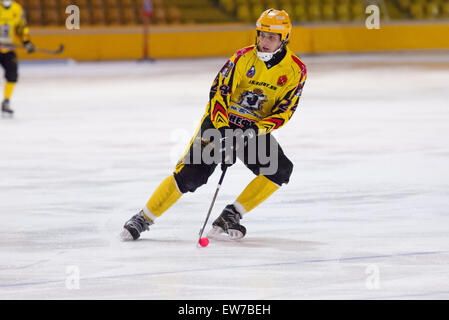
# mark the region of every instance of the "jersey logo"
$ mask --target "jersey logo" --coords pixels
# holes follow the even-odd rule
[[[255,69],[254,64],[248,71],[246,75],[248,78],[252,78],[255,74]]]
[[[238,103],[241,107],[245,108],[252,111],[261,110],[262,107],[264,103],[268,101],[267,96],[264,94],[262,89],[258,88],[255,89],[251,91],[246,90],[240,95]]]
[[[296,88],[294,94],[294,96],[299,97],[301,97],[303,89],[304,83],[300,83]]]
[[[236,125],[240,127],[246,127],[252,124],[254,124],[257,122],[241,116],[230,113],[229,116],[229,122]]]
[[[220,73],[223,77],[227,78],[229,75],[234,66],[234,63],[229,60],[227,62],[220,71]]]
[[[278,86],[284,86],[287,81],[287,76],[285,75],[283,75],[279,77],[277,82]]]

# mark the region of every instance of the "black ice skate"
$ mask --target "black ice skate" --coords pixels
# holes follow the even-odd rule
[[[149,230],[149,226],[153,224],[153,221],[150,220],[145,217],[142,210],[137,214],[135,215],[129,220],[125,223],[124,228],[121,234],[121,239],[124,240],[137,240],[142,232]]]
[[[14,111],[10,108],[10,104],[9,100],[5,99],[2,103],[2,116],[8,117],[12,117],[14,113]]]
[[[244,237],[246,233],[246,228],[240,224],[240,219],[242,218],[239,212],[235,209],[234,205],[227,205],[221,214],[212,224],[213,228],[208,234],[207,237],[212,238],[216,238],[222,233],[227,233],[232,240],[236,240],[240,239]]]

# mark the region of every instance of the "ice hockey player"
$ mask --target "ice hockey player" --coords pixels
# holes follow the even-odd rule
[[[217,234],[227,235],[232,239],[239,239],[245,236],[246,228],[239,223],[242,217],[265,200],[289,180],[293,167],[292,162],[287,157],[270,132],[283,126],[291,118],[297,107],[306,78],[306,67],[301,61],[287,46],[292,27],[288,14],[283,10],[269,9],[262,13],[256,24],[257,37],[255,45],[239,50],[228,60],[216,77],[210,91],[210,97],[205,114],[186,152],[177,165],[173,173],[160,183],[142,210],[125,223],[121,236],[123,240],[135,240],[185,193],[194,191],[206,182],[216,167],[217,163],[196,162],[191,160],[196,148],[205,149],[213,140],[205,137],[203,133],[210,129],[220,133],[220,146],[223,141],[238,141],[238,139],[229,140],[228,131],[244,131],[244,143],[230,143],[214,149],[224,153],[221,159],[222,168],[232,165],[239,146],[241,151],[247,152],[252,141],[257,141],[257,149],[263,139],[276,156],[270,158],[270,162],[276,162],[275,171],[263,174],[262,170],[268,166],[258,158],[252,162],[248,161],[248,157],[239,157],[256,176],[237,198],[235,202],[226,206],[220,216],[212,223],[213,227],[208,236],[213,238]]]
[[[27,25],[24,12],[20,4],[17,3],[12,0],[1,0],[0,13],[0,62],[5,71],[6,84],[4,90],[4,99],[2,103],[2,114],[12,116],[14,111],[10,108],[10,100],[15,84],[18,79],[18,65],[17,56],[14,50],[13,44],[17,41],[15,39],[19,39],[29,54],[35,51],[35,46],[31,43],[29,35],[29,29]]]

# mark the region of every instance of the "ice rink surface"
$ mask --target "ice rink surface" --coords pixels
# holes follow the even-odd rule
[[[160,60],[152,64],[131,62],[49,64],[23,63],[20,67],[20,81],[15,90],[11,105],[16,111],[15,119],[0,119],[0,299],[417,299],[449,299],[449,54],[435,52],[368,55],[302,56],[308,68],[308,78],[298,110],[277,136],[286,154],[296,164],[290,181],[259,207],[247,214],[241,222],[249,229],[246,238],[237,242],[212,241],[207,248],[197,248],[196,241],[218,181],[220,171],[216,170],[205,187],[184,196],[158,220],[139,241],[124,243],[118,237],[124,222],[141,209],[160,182],[171,173],[205,111],[210,85],[227,58],[195,60]],[[218,216],[225,205],[233,202],[254,175],[239,162],[228,170],[209,223]]]

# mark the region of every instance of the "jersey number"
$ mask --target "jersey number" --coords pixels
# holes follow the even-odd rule
[[[3,38],[9,38],[10,30],[10,25],[8,24],[4,24],[0,26],[0,37]]]

